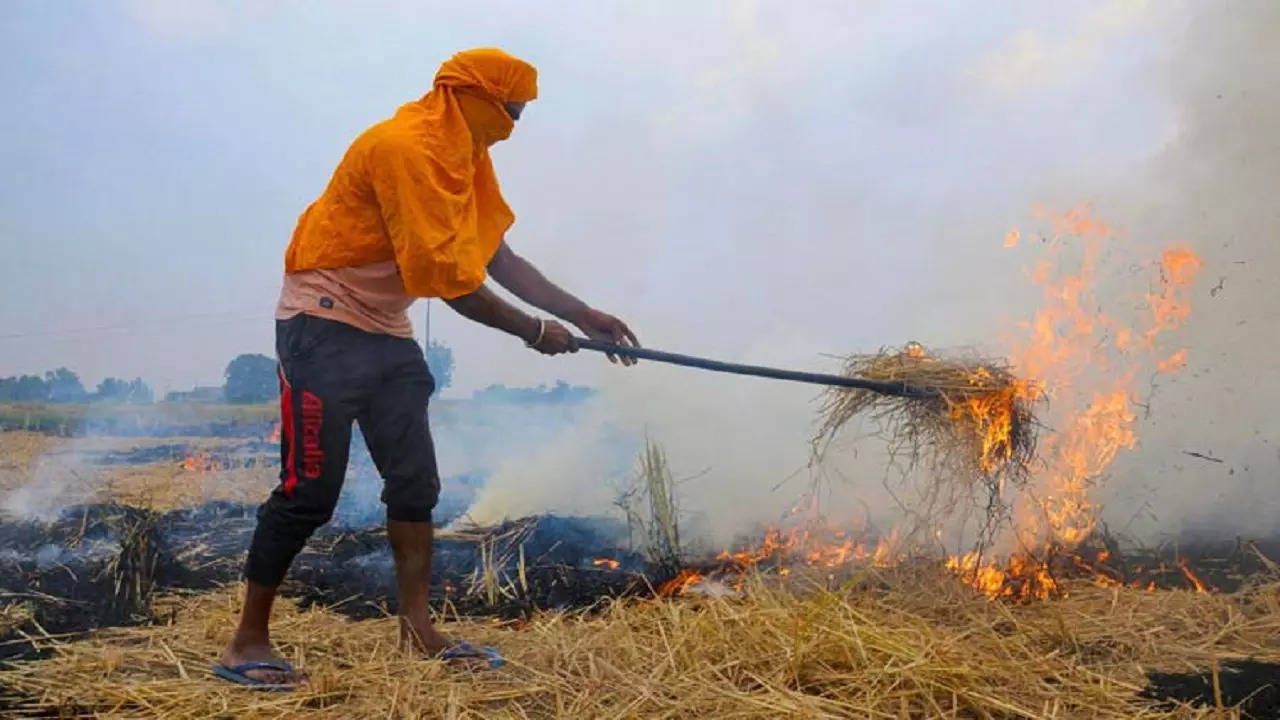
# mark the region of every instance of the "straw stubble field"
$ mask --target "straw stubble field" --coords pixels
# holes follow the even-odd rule
[[[1236,716],[1210,707],[1160,706],[1140,696],[1151,671],[1194,672],[1239,658],[1280,661],[1280,597],[1272,584],[1230,596],[1075,587],[1066,599],[1011,606],[977,597],[947,576],[928,572],[878,572],[877,589],[779,588],[755,582],[744,600],[717,598],[618,602],[596,615],[545,613],[515,627],[482,620],[454,620],[445,626],[452,634],[502,647],[509,664],[493,672],[414,658],[394,648],[395,620],[351,621],[327,609],[299,610],[287,602],[279,609],[275,638],[286,656],[308,669],[312,681],[295,693],[262,693],[229,686],[206,672],[232,627],[240,588],[160,601],[167,625],[105,630],[75,642],[46,641],[51,658],[22,664],[3,676],[8,688],[30,698],[28,708],[67,714],[89,712],[106,717],[297,717],[482,718],[505,717],[956,717],[1099,718]]]
[[[34,432],[0,431],[0,496],[29,485],[43,505],[55,503],[65,506],[81,503],[110,502],[161,511],[217,500],[237,502],[260,502],[276,481],[274,471],[253,467],[242,467],[192,470],[183,468],[181,456],[146,462],[99,464],[89,459],[94,455],[181,446],[185,452],[210,452],[226,447],[231,440],[213,437],[122,437],[88,436],[65,438]],[[46,488],[53,495],[46,498]]]
[[[15,662],[0,673],[0,707],[10,714],[111,717],[342,718],[957,717],[1036,718],[1236,717],[1241,700],[1255,702],[1255,717],[1269,717],[1277,691],[1255,677],[1241,680],[1241,661],[1280,663],[1280,576],[1258,576],[1235,594],[1097,587],[1084,581],[1066,585],[1067,597],[1021,603],[991,602],[936,564],[910,563],[893,569],[867,568],[843,583],[797,571],[781,586],[777,577],[749,576],[743,596],[614,600],[596,612],[538,612],[519,622],[446,615],[445,630],[455,636],[500,647],[509,662],[498,671],[464,667],[409,656],[395,648],[395,618],[353,620],[336,608],[301,608],[288,598],[278,604],[274,639],[287,657],[310,672],[310,683],[294,693],[261,693],[227,684],[207,672],[233,627],[242,588],[235,584],[207,592],[163,595],[153,600],[153,624],[56,637],[26,631],[26,642],[47,656]],[[197,501],[242,485],[219,473],[175,473],[167,462],[106,471],[134,482],[117,484],[113,493],[140,486],[149,500],[174,505]],[[4,432],[5,483],[11,487],[63,442]],[[1149,697],[1153,673],[1172,673],[1182,699],[1198,694],[1196,705]],[[24,625],[23,602],[0,599],[0,624]],[[163,492],[167,472],[183,492]],[[258,476],[251,492],[263,493],[270,483]]]

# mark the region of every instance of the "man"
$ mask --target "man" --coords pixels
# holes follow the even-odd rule
[[[472,647],[447,640],[433,627],[428,605],[432,544],[431,514],[440,488],[427,419],[427,400],[435,387],[406,313],[415,297],[439,297],[465,317],[514,335],[538,352],[550,355],[577,351],[575,339],[560,321],[529,316],[484,287],[486,273],[522,300],[577,327],[588,336],[633,345],[638,341],[624,322],[591,307],[554,285],[503,241],[514,218],[499,191],[487,148],[510,134],[526,103],[536,97],[536,70],[530,65],[495,48],[460,52],[441,66],[430,92],[364,132],[352,144],[322,195],[302,214],[285,255],[285,273],[276,324],[282,416],[282,481],[261,508],[246,565],[247,590],[239,625],[213,672],[246,685],[292,686],[303,677],[271,649],[268,625],[273,600],[287,569],[312,532],[331,518],[344,478],[353,422],[357,422],[385,485],[382,494],[395,566],[402,647],[434,656],[468,653]]]

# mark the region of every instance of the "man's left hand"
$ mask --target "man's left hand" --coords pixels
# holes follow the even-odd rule
[[[574,320],[574,324],[581,329],[588,338],[611,342],[624,346],[639,347],[640,343],[629,327],[619,318],[592,308],[587,308]],[[620,359],[624,365],[633,365],[638,361],[634,358],[625,356]],[[611,362],[617,363],[619,358],[609,353],[608,357]]]

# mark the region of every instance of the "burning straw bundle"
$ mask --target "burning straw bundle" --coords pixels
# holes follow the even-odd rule
[[[898,350],[883,350],[875,354],[852,355],[844,359],[845,376],[901,384],[923,392],[906,396],[889,395],[855,388],[832,387],[826,391],[820,413],[820,426],[813,440],[815,461],[820,459],[835,436],[855,415],[872,421],[878,428],[877,434],[887,441],[891,462],[906,471],[922,467],[931,472],[935,483],[957,484],[953,489],[965,493],[985,488],[988,511],[993,513],[1005,483],[1022,484],[1028,475],[1036,444],[1036,425],[1032,407],[1041,394],[1034,384],[1014,376],[1004,362],[980,357],[946,358],[933,355],[917,342]]]

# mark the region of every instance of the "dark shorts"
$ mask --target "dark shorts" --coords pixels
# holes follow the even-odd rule
[[[330,519],[338,501],[347,466],[353,422],[358,422],[368,450],[384,482],[382,496],[389,520],[429,522],[439,494],[440,483],[427,416],[428,401],[435,386],[420,346],[411,339],[365,332],[343,323],[301,314],[276,324],[281,394],[281,482],[258,512],[259,521],[245,571],[249,579],[262,584],[277,585],[295,556],[312,532]]]

